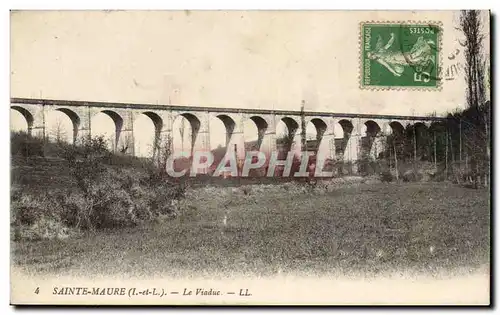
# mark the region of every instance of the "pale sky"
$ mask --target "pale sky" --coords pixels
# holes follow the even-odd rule
[[[434,112],[441,113],[464,106],[465,84],[461,73],[453,80],[444,80],[442,91],[368,91],[359,89],[359,23],[365,21],[440,21],[443,26],[442,61],[445,69],[463,61],[463,49],[457,41],[463,37],[456,29],[459,12],[453,11],[374,11],[111,11],[22,11],[11,14],[11,97],[22,97],[77,100],[246,108],[287,109],[300,110],[301,100],[305,101],[306,110],[373,114],[424,115]],[[211,140],[212,148],[225,141],[222,130],[219,134],[214,133]],[[15,130],[23,127],[18,115],[13,113],[11,124]],[[223,128],[222,122],[216,121],[212,130]],[[111,120],[104,114],[99,114],[102,121]],[[461,50],[453,59],[449,58],[457,49]],[[67,118],[62,114],[58,119],[66,123]],[[245,129],[254,135],[251,124]]]

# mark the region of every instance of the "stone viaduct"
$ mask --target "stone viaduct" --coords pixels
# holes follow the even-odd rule
[[[279,110],[225,108],[164,105],[120,103],[18,98],[11,98],[11,108],[20,112],[26,119],[29,133],[34,136],[46,137],[47,128],[45,118],[47,111],[59,111],[65,113],[73,123],[73,140],[89,135],[91,130],[91,117],[101,112],[112,118],[116,127],[114,149],[126,147],[126,154],[134,154],[134,120],[140,115],[146,115],[151,119],[156,131],[155,138],[160,140],[162,136],[171,134],[174,120],[180,116],[186,117],[192,127],[192,150],[210,150],[209,121],[213,119],[221,119],[226,129],[226,148],[235,150],[239,159],[244,158],[245,154],[243,131],[243,122],[250,120],[257,126],[259,150],[268,153],[276,150],[276,125],[282,120],[286,125],[290,136],[293,140],[290,150],[300,153],[302,144],[301,137],[302,116],[306,124],[311,122],[317,130],[317,154],[323,158],[340,159],[347,161],[357,161],[362,151],[362,139],[368,139],[368,155],[376,158],[384,137],[395,132],[400,133],[407,127],[412,125],[429,127],[445,118],[431,117],[337,113],[331,112],[322,112]],[[334,144],[341,142],[340,146]]]

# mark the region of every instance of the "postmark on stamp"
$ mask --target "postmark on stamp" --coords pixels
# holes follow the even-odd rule
[[[426,89],[437,90],[441,87],[440,71],[441,65],[440,57],[441,35],[442,29],[438,23],[409,23],[389,22],[385,23],[379,22],[365,22],[361,24],[360,35],[360,60],[361,64],[360,71],[360,88],[365,89]]]

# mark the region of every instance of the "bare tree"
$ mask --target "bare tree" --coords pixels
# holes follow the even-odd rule
[[[489,86],[489,82],[486,82],[485,77],[490,81],[490,77],[486,75],[486,71],[489,71],[489,66],[486,62],[483,50],[483,44],[484,36],[482,32],[482,26],[480,12],[476,10],[465,10],[461,12],[459,23],[459,29],[463,33],[465,38],[462,44],[465,48],[465,78],[467,85],[466,97],[469,114],[467,123],[471,126],[470,131],[467,135],[468,147],[472,148],[471,156],[475,156],[476,171],[480,169],[480,164],[486,164],[486,169],[485,184],[488,185],[490,173],[490,102],[486,102],[486,91]],[[484,145],[478,144],[483,143]]]
[[[484,103],[485,99],[484,72],[484,64],[482,52],[484,35],[481,34],[482,28],[480,14],[480,12],[476,10],[462,10],[459,21],[460,29],[464,35],[465,41],[461,44],[465,46],[465,79],[467,83],[467,102],[470,107],[476,106],[476,107]]]
[[[49,133],[49,136],[53,138],[56,143],[60,143],[67,139],[67,134],[62,122],[60,119],[57,119],[55,123],[51,129]]]

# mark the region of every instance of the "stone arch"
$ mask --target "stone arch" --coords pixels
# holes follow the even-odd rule
[[[368,120],[366,121],[365,121],[364,125],[366,128],[366,136],[376,137],[380,132],[381,130],[381,128],[378,123],[372,120]]]
[[[299,124],[295,119],[287,116],[281,118],[278,122],[277,127],[280,122],[283,122],[287,130],[286,131],[283,135],[277,136],[277,146],[283,148],[283,151],[287,152],[291,150],[293,143],[296,131],[298,130],[300,125]]]
[[[180,113],[173,118],[172,123],[174,124],[179,117],[181,117],[185,118],[188,122],[191,129],[191,133],[190,154],[192,155],[194,147],[195,147],[197,137],[201,127],[201,120],[195,115],[191,113],[187,112],[182,112],[184,113]]]
[[[227,146],[230,142],[235,128],[236,127],[236,123],[233,118],[226,114],[220,114],[215,116],[222,121],[226,130],[226,141],[225,145]]]
[[[379,154],[381,150],[381,145],[380,141],[376,141],[382,139],[379,137],[382,130],[378,123],[372,120],[368,120],[364,122],[363,127],[364,132],[361,137],[361,154],[362,158],[367,158],[371,160],[377,159]]]
[[[280,118],[280,121],[283,121],[288,129],[289,134],[290,133],[294,133],[299,127],[299,123],[293,118],[287,116]]]
[[[250,119],[249,120],[253,122],[257,128],[257,139],[256,150],[260,150],[266,132],[268,128],[269,124],[265,119],[260,116],[252,116],[248,118]]]
[[[335,134],[335,151],[338,159],[343,160],[348,142],[354,129],[354,126],[351,120],[345,119],[341,119],[336,123],[334,128]]]
[[[410,143],[412,144],[413,157],[415,161],[425,161],[429,160],[431,153],[431,148],[430,144],[429,131],[427,126],[424,122],[420,121],[416,121],[407,127],[407,138],[411,139]]]
[[[406,141],[406,130],[403,122],[397,121],[390,121],[388,124],[391,133],[387,137],[387,155],[388,159],[389,167],[396,167],[397,161],[401,161],[404,160],[404,156]]]
[[[328,127],[327,123],[321,118],[316,117],[309,120],[309,121],[306,126],[306,130],[311,124],[313,126],[316,134],[315,137],[314,141],[311,145],[307,140],[306,143],[306,152],[307,150],[308,152],[310,148],[313,152],[317,152],[320,146],[323,136],[326,131]]]
[[[200,129],[201,123],[200,119],[195,115],[190,113],[183,113],[179,115],[187,119],[190,124],[192,128],[192,142],[194,143],[196,139],[198,133]]]
[[[403,135],[404,133],[405,128],[401,122],[397,121],[392,121],[387,125],[389,125],[391,132],[392,130],[391,134],[396,135]]]
[[[145,111],[147,112],[142,112],[142,114],[150,118],[152,121],[155,127],[155,132],[160,133],[163,127],[163,121],[161,117],[157,114],[153,112],[149,111]]]
[[[351,120],[346,119],[342,119],[338,121],[338,124],[341,126],[344,133],[344,137],[351,134],[353,132],[354,128],[354,126]]]
[[[259,129],[267,129],[269,125],[269,124],[266,119],[265,119],[260,116],[252,116],[248,118],[253,121]]]
[[[111,118],[114,123],[114,135],[115,136],[110,139],[111,143],[111,149],[116,152],[118,145],[119,141],[122,128],[123,128],[124,120],[121,115],[116,112],[112,110],[100,110],[93,115],[91,119],[95,119],[95,117],[101,113],[102,113]],[[91,134],[95,133],[96,127],[92,122],[91,125]]]
[[[135,120],[133,125],[134,131],[134,151],[137,156],[150,156],[155,157],[159,146],[161,141],[167,141],[167,139],[161,139],[161,132],[163,128],[163,121],[161,117],[154,112],[150,111],[139,112],[139,115],[135,116]],[[139,128],[146,129],[146,125],[141,126],[141,121],[142,117],[148,117],[144,120],[147,120],[149,125],[146,133],[142,132],[135,132],[135,128]],[[153,136],[147,134],[150,132],[151,122],[153,126]],[[149,145],[149,149],[147,148]]]
[[[225,113],[215,113],[209,117],[216,119],[209,119],[209,128],[210,132],[208,137],[210,138],[210,149],[214,157],[213,168],[215,171],[215,165],[219,165],[223,159],[228,158],[228,154],[234,154],[237,158],[240,154],[245,151],[245,146],[242,133],[240,132],[241,126],[237,125],[237,120],[230,115]],[[221,133],[225,134],[225,138],[221,137]]]
[[[18,112],[25,118],[27,125],[27,133],[30,134],[33,126],[34,120],[34,116],[30,111],[23,107],[14,105],[10,108]]]
[[[427,125],[423,122],[419,121],[416,122],[412,125],[416,127],[414,128],[420,129],[422,129],[427,130],[428,129]]]
[[[53,110],[64,113],[71,120],[73,127],[73,129],[72,140],[74,144],[78,136],[78,132],[81,120],[80,119],[79,115],[74,111],[68,108],[60,107],[61,108],[56,108]]]

